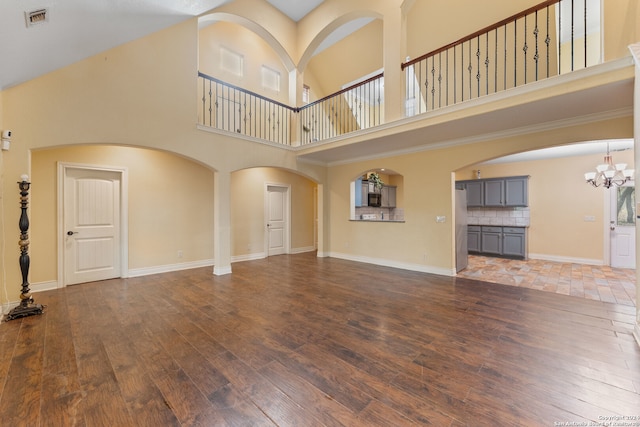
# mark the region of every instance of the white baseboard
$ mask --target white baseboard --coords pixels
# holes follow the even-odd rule
[[[317,249],[313,246],[308,246],[310,247],[293,248],[290,252],[292,254],[298,254],[312,252],[316,250]]]
[[[425,265],[405,263],[385,259],[357,256],[336,252],[330,252],[329,256],[332,257],[351,261],[360,262],[395,268],[406,270],[426,273],[447,276],[455,276],[455,269],[449,269]]]
[[[258,253],[247,254],[243,255],[233,256],[230,263],[249,261],[255,260],[264,259],[266,256],[264,252],[260,252]]]
[[[215,266],[213,270],[213,274],[217,276],[218,276],[230,274],[232,273],[231,265],[224,267],[219,267]]]
[[[571,257],[556,256],[552,255],[542,254],[528,254],[528,258],[531,259],[549,261],[555,262],[570,263],[580,264],[595,265],[606,265],[603,260],[592,259]]]
[[[129,269],[127,277],[137,277],[155,274],[171,272],[184,270],[205,267],[209,267],[214,265],[214,260],[201,260],[203,261],[198,261],[158,266],[134,269]]]
[[[248,261],[264,259],[268,255],[264,252],[255,253],[233,256],[231,261],[232,263]],[[298,254],[312,252],[316,250],[316,248],[312,246],[307,247],[295,248],[290,250],[289,254]]]
[[[34,293],[46,291],[58,289],[58,282],[56,281],[45,281],[47,282],[42,282],[31,284],[30,285],[30,290]]]

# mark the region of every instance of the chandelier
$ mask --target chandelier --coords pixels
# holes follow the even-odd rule
[[[614,164],[609,149],[609,143],[607,143],[607,152],[604,158],[604,163],[597,166],[596,168],[596,172],[588,172],[584,174],[586,182],[596,187],[603,186],[609,188],[614,185],[619,186],[632,179],[634,171],[626,168],[628,164],[622,163]]]

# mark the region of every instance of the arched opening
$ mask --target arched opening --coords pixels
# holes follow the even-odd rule
[[[471,254],[482,251],[482,227],[526,227],[526,261],[538,263],[549,263],[559,269],[561,265],[583,265],[587,268],[613,268],[625,277],[612,286],[628,281],[626,273],[618,268],[635,269],[635,223],[627,218],[635,218],[632,182],[607,189],[602,187],[596,188],[586,182],[584,173],[596,170],[596,166],[603,163],[608,144],[614,163],[626,163],[629,170],[634,168],[633,139],[593,141],[571,144],[521,153],[470,165],[456,172],[456,181],[467,180],[481,181],[505,177],[528,176],[528,205],[521,207],[498,207],[476,206],[467,208]],[[570,293],[594,299],[614,298],[614,302],[631,303],[633,298],[622,285],[609,295],[604,287],[600,290],[594,285],[585,285],[582,289],[571,288],[572,276],[568,275],[561,286],[551,278],[546,279],[546,286],[562,293]],[[470,267],[478,270],[463,274],[479,274],[482,268],[487,274],[492,269],[485,264],[493,261],[485,259],[479,263],[470,262]],[[514,275],[504,275],[501,280],[522,283],[526,276],[513,269]],[[623,264],[630,260],[634,264]]]
[[[266,167],[254,167],[233,172],[231,178],[232,262],[263,258],[280,253],[299,253],[315,251],[318,246],[318,226],[319,216],[317,183],[295,172],[280,168]]]
[[[319,34],[316,41],[309,48],[310,53],[306,53],[300,65],[300,69],[304,74],[304,84],[310,88],[310,100],[313,101],[339,91],[352,83],[356,83],[377,72],[383,68],[383,54],[382,49],[383,41],[382,20],[367,17],[350,20],[335,28],[328,26],[327,29],[331,32]],[[353,61],[353,53],[367,51],[367,55],[363,56],[357,61]]]
[[[358,221],[373,221],[404,222],[404,177],[396,171],[383,168],[366,170],[351,183],[350,219]]]
[[[137,147],[113,145],[76,145],[35,150],[31,154],[31,171],[33,190],[33,197],[31,205],[32,239],[31,253],[34,263],[31,273],[36,290],[65,286],[62,271],[65,267],[54,254],[60,254],[59,248],[72,243],[69,236],[60,234],[62,215],[57,168],[59,163],[81,166],[88,169],[97,168],[114,168],[127,171],[127,200],[122,201],[128,205],[126,220],[127,242],[124,250],[127,268],[121,272],[121,278],[212,265],[214,256],[213,245],[213,232],[214,174],[211,169],[195,161],[169,152]],[[84,233],[80,230],[76,237],[82,238]]]

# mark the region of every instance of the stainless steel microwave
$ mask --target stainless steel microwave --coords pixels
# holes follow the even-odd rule
[[[376,207],[380,207],[381,205],[381,193],[368,193],[368,206]]]

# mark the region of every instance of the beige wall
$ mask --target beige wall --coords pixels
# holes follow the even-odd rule
[[[254,92],[285,104],[289,104],[289,73],[277,54],[266,41],[253,32],[238,24],[223,22],[216,22],[199,31],[198,49],[199,55],[199,71],[228,83]],[[244,60],[244,74],[240,76],[221,69],[220,64],[220,50],[223,47],[243,56]],[[262,65],[279,72],[281,86],[278,92],[262,87],[261,72]]]
[[[213,171],[199,164],[166,152],[122,146],[93,146],[67,147],[37,150],[32,153],[31,229],[32,283],[53,281],[57,279],[57,234],[58,221],[57,162],[63,162],[97,166],[125,167],[128,171],[128,240],[129,269],[137,269],[192,262],[210,262],[213,257]],[[183,258],[178,257],[178,251],[183,251]]]
[[[606,264],[610,261],[605,258],[605,241],[604,211],[607,206],[605,196],[612,191],[587,185],[584,180],[584,173],[594,170],[596,165],[603,162],[603,155],[591,155],[532,161],[508,163],[474,165],[456,172],[456,179],[472,179],[474,170],[480,169],[483,178],[523,175],[530,176],[529,187],[530,224],[528,238],[528,250],[532,256],[550,259],[579,259],[596,263],[602,262]],[[614,163],[627,163],[629,168],[634,169],[633,151],[613,153]],[[595,216],[595,222],[584,221],[585,216]]]
[[[258,167],[234,172],[231,180],[232,203],[231,209],[233,220],[232,229],[233,241],[232,254],[238,258],[265,255],[265,188],[267,184],[281,184],[290,185],[291,214],[290,223],[291,233],[290,240],[292,252],[308,251],[314,249],[314,222],[315,216],[314,207],[316,184],[310,180],[295,173],[280,169]]]
[[[273,43],[277,43],[284,52],[284,54],[295,63],[299,57],[297,38],[297,24],[266,1],[258,0],[235,0],[226,3],[212,11],[215,17],[219,12],[225,15],[221,19],[227,21],[241,22],[245,26],[250,27],[257,32],[261,31],[270,36]]]
[[[470,2],[466,0],[432,0],[426,1],[416,0],[412,5],[407,16],[407,53],[411,58],[415,58],[458,40],[468,35],[528,8],[541,3],[537,0],[493,0],[489,3],[485,2]]]
[[[319,79],[320,93],[331,94],[340,90],[347,84],[360,79],[365,76],[379,70],[383,67],[382,45],[382,38],[383,24],[381,20],[377,19],[313,57],[304,73],[308,70]],[[358,55],[354,61],[354,52],[367,53]],[[311,86],[312,83],[305,78],[305,83]]]
[[[614,1],[603,1],[604,35],[604,55],[605,61],[623,57],[629,55],[628,46],[639,41],[640,41],[640,3],[636,0],[618,0]]]

